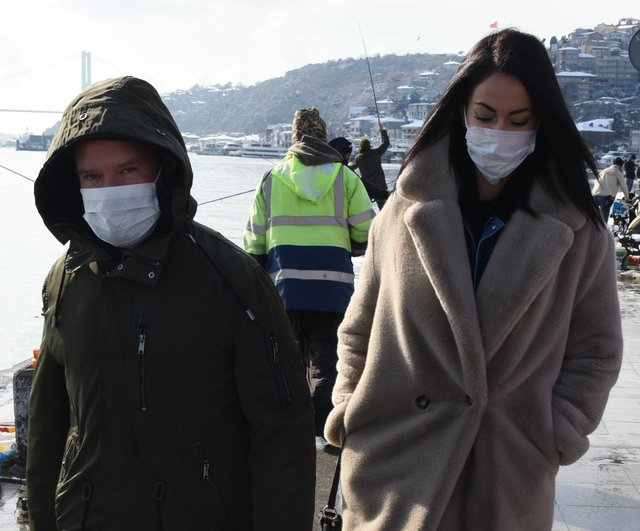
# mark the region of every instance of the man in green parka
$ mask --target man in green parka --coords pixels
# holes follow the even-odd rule
[[[288,321],[272,282],[256,262],[220,234],[193,221],[196,205],[190,194],[193,175],[181,134],[156,90],[146,82],[129,76],[96,83],[78,96],[66,110],[35,185],[36,205],[48,229],[69,249],[51,268],[43,289],[44,332],[29,405],[27,481],[32,530],[301,530],[313,526],[315,449],[312,407],[302,362],[292,338]]]

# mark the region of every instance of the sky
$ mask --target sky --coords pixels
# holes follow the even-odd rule
[[[0,109],[62,110],[81,89],[81,55],[84,50],[91,53],[92,81],[128,74],[147,79],[162,93],[203,85],[231,82],[248,85],[283,75],[288,71],[310,64],[351,57],[358,58],[375,55],[421,53],[465,53],[478,40],[491,31],[491,24],[497,22],[498,28],[515,27],[543,38],[566,35],[578,27],[592,28],[601,23],[616,24],[622,17],[640,18],[640,2],[636,0],[539,0],[525,3],[510,0],[100,0],[22,0],[0,2]],[[35,124],[35,115],[0,113],[0,132],[21,127],[30,119]]]

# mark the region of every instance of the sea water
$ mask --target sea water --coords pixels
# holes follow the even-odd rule
[[[56,240],[44,225],[34,203],[33,183],[46,156],[44,152],[17,151],[12,148],[0,148],[0,262],[2,269],[0,276],[0,422],[13,422],[13,402],[12,377],[16,369],[24,366],[32,356],[33,349],[38,348],[42,332],[41,291],[43,281],[54,260],[66,251],[66,247]],[[242,245],[242,236],[258,180],[277,160],[191,154],[191,160],[194,172],[192,195],[199,204],[195,220],[217,230],[237,244]],[[383,165],[389,183],[393,182],[398,172],[399,164]]]

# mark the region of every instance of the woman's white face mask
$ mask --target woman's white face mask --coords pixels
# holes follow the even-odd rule
[[[466,129],[466,137],[467,149],[470,157],[480,172],[489,183],[495,184],[511,174],[535,149],[536,134],[537,129],[522,131],[513,131],[485,128],[477,126],[468,126],[465,109],[464,114]]]

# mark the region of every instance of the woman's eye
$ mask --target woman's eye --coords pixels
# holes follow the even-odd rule
[[[489,116],[483,116],[475,115],[474,118],[479,121],[483,122],[487,122],[493,119]]]

